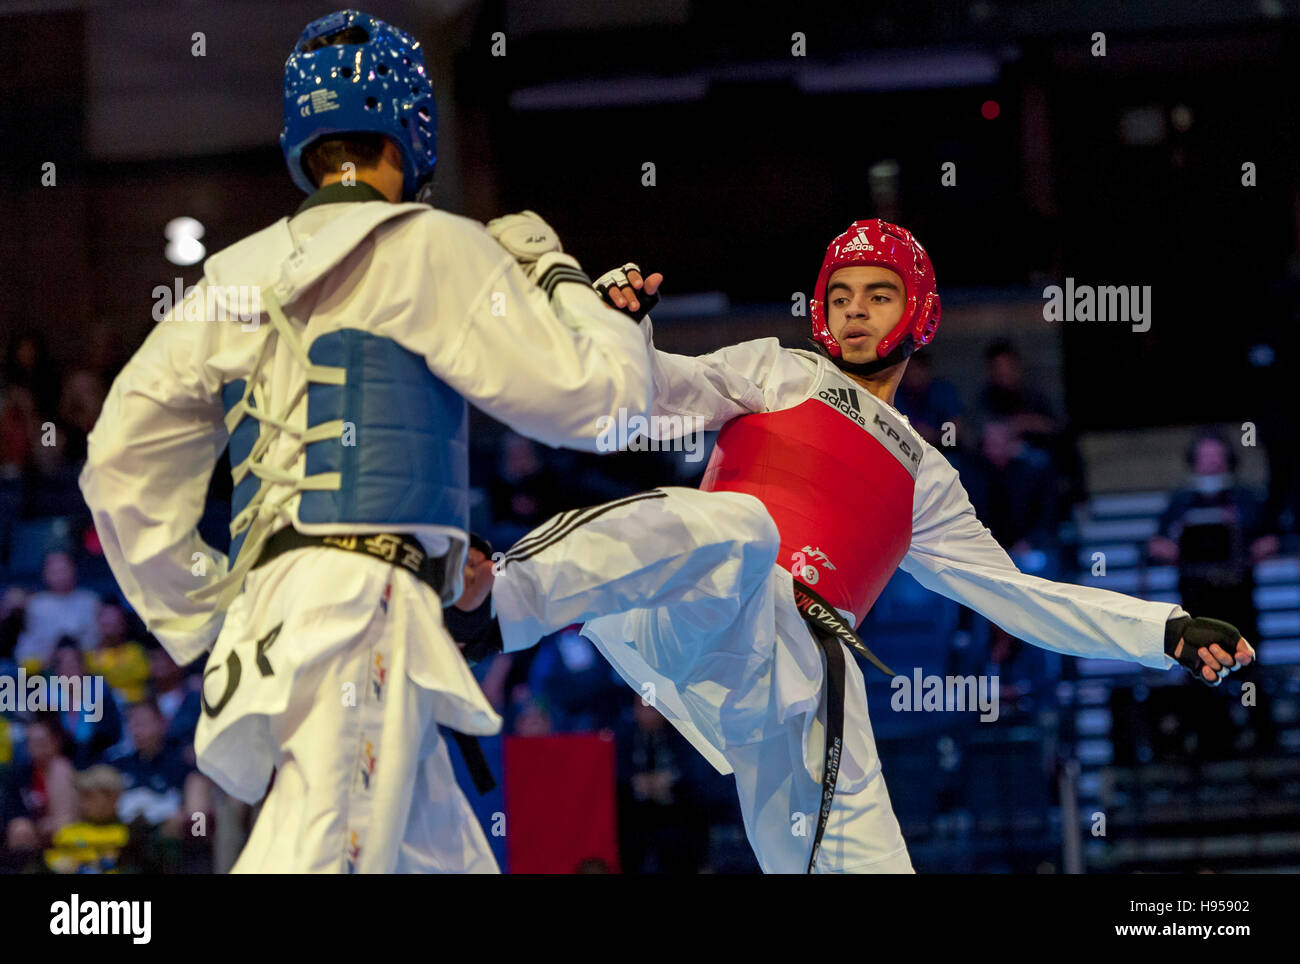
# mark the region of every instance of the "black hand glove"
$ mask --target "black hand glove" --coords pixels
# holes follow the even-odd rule
[[[460,647],[463,655],[471,665],[502,652],[504,647],[499,622],[492,614],[492,600],[490,594],[479,607],[467,613],[453,606],[443,608],[444,623],[449,633]]]
[[[1235,626],[1223,621],[1204,617],[1198,618],[1184,616],[1170,619],[1167,623],[1165,637],[1165,652],[1205,685],[1213,687],[1218,685],[1235,666],[1223,668],[1213,682],[1208,681],[1202,672],[1206,664],[1199,655],[1199,649],[1217,644],[1235,660],[1237,644],[1242,635]],[[1184,644],[1180,655],[1175,655],[1180,641]]]
[[[606,303],[639,322],[658,304],[661,297],[657,294],[648,294],[643,288],[637,289],[632,288],[627,276],[627,271],[635,271],[645,277],[651,272],[642,272],[636,263],[629,262],[620,268],[614,269],[597,278],[593,286]],[[617,306],[611,297],[612,290],[626,289],[625,296],[630,292],[640,305],[635,311]]]
[[[444,624],[466,659],[472,665],[503,651],[503,642],[498,621],[492,614],[492,598],[490,592],[482,604],[472,611],[465,612],[454,605],[443,607]],[[490,542],[476,534],[470,533],[470,547],[479,550],[488,559],[492,559],[493,549]]]
[[[638,310],[620,309],[635,321],[640,322],[659,302],[661,297],[657,294],[648,294],[642,289],[636,289],[636,295],[639,305]]]

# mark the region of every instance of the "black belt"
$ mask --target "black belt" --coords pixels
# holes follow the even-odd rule
[[[834,635],[869,661],[878,669],[891,678],[897,675],[880,661],[860,639],[854,630],[837,609],[810,588],[795,580],[793,585],[796,604],[807,623],[817,631]]]
[[[845,685],[845,671],[844,654],[837,637],[814,630],[813,634],[826,656],[827,676],[826,744],[822,786],[821,803],[815,835],[806,872],[811,875],[827,823],[834,795],[840,762],[843,740]]]
[[[421,544],[412,537],[395,533],[317,536],[303,534],[290,526],[273,534],[267,541],[252,568],[256,569],[282,554],[301,548],[326,547],[362,554],[405,569],[435,590],[444,604],[450,601],[451,582],[447,577],[450,552],[434,557],[429,555]],[[461,753],[475,787],[479,793],[487,793],[497,786],[477,738],[449,729]]]
[[[438,556],[430,556],[421,544],[411,536],[395,533],[315,536],[303,534],[290,526],[278,531],[268,539],[252,568],[256,569],[282,554],[298,549],[313,547],[328,547],[362,554],[405,569],[434,589],[445,604],[452,588],[447,571],[451,552]]]
[[[485,794],[495,789],[497,785],[479,741],[477,737],[447,728],[461,753],[461,754],[475,788],[479,794]]]
[[[837,610],[816,593],[796,580],[793,585],[796,603],[817,642],[825,654],[827,667],[827,696],[825,753],[821,799],[817,825],[806,873],[812,872],[830,814],[842,754],[846,679],[844,655],[839,642],[848,644],[888,676],[895,676],[862,642],[852,627]]]

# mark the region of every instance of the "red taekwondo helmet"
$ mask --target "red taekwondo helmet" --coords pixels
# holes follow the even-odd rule
[[[816,282],[811,303],[812,336],[815,343],[840,366],[865,374],[881,370],[907,358],[914,349],[932,341],[940,321],[941,308],[933,266],[927,252],[908,230],[878,219],[856,221],[829,245]],[[829,279],[836,270],[848,266],[880,266],[895,271],[903,280],[906,302],[899,324],[881,340],[877,348],[878,361],[861,365],[844,362],[840,346],[829,330],[825,306]]]

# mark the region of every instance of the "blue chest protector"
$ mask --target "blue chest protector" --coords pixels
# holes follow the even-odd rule
[[[459,394],[429,370],[424,359],[391,340],[361,330],[343,329],[318,337],[307,352],[312,364],[344,370],[343,384],[310,383],[307,389],[307,430],[332,422],[343,422],[342,435],[305,444],[305,477],[338,474],[338,487],[303,490],[297,518],[305,525],[378,525],[399,533],[414,526],[444,526],[468,530],[468,457],[467,404]],[[256,418],[243,417],[230,433],[231,467],[244,463],[256,444],[262,427]],[[235,517],[248,506],[263,482],[251,473],[235,483],[231,512]],[[221,395],[227,413],[245,396],[245,380],[225,384]],[[231,540],[230,559],[233,566],[248,529]]]

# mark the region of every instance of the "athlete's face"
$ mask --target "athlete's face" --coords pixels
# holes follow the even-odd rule
[[[854,363],[867,363],[877,359],[876,349],[879,343],[901,320],[905,305],[905,290],[901,276],[887,268],[876,266],[849,266],[837,270],[829,277],[826,299],[826,310],[829,329],[841,347],[843,360]]]

